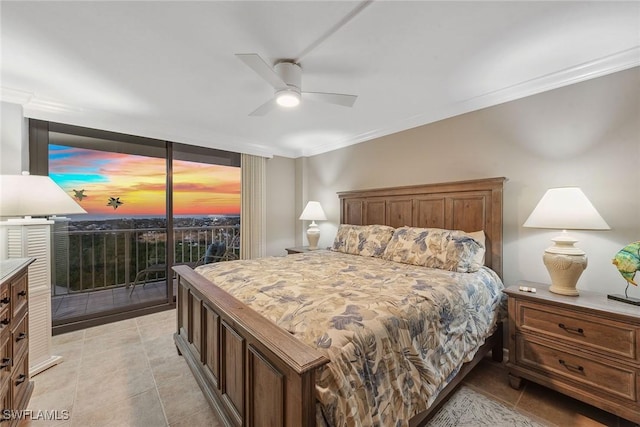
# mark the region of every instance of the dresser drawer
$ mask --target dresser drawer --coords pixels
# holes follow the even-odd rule
[[[1,408],[0,408],[3,412],[0,416],[0,425],[5,425],[3,421],[6,421],[4,417],[4,410],[10,410],[14,408],[11,401],[10,384],[7,380],[7,382],[3,384],[0,388],[0,402]]]
[[[27,354],[24,354],[13,367],[11,377],[11,383],[13,399],[13,405],[17,407],[23,407],[22,402],[25,397],[25,393],[29,385],[29,379],[28,375],[29,371],[28,360]]]
[[[0,308],[0,334],[6,332],[4,331],[9,331],[11,324],[11,312],[9,306],[4,306],[6,307]]]
[[[20,358],[28,349],[28,315],[25,315],[19,322],[15,329],[13,329],[11,334],[12,340],[14,360]]]
[[[27,275],[23,275],[12,282],[11,297],[11,305],[12,313],[13,317],[18,317],[27,310],[28,279],[27,281]]]
[[[10,290],[7,283],[4,283],[0,288],[0,335],[5,329],[7,330],[10,325],[11,319],[12,314],[10,304]]]
[[[3,283],[0,287],[0,310],[7,308],[8,310],[10,299],[10,290],[8,284],[9,283]]]
[[[13,362],[12,357],[12,350],[10,338],[10,333],[2,333],[0,336],[0,384],[4,384],[9,379],[11,371],[11,367]]]
[[[585,390],[591,390],[604,395],[609,399],[614,395],[635,403],[637,397],[636,382],[637,370],[623,366],[609,366],[601,361],[558,349],[549,343],[530,336],[524,337],[518,334],[516,338],[516,364],[526,366],[541,371],[550,376],[561,377],[581,384]]]
[[[524,332],[534,332],[562,342],[572,342],[578,344],[584,349],[589,349],[610,356],[614,354],[629,360],[640,366],[640,359],[638,355],[638,345],[637,329],[631,325],[587,314],[568,310],[554,306],[538,304],[526,301],[517,301],[516,322],[518,328]]]

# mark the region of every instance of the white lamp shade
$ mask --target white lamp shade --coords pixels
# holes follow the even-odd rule
[[[523,225],[524,227],[539,228],[591,230],[607,230],[611,229],[579,187],[565,187],[563,188],[553,188],[548,190],[544,195]]]
[[[72,214],[83,214],[87,213],[80,205],[48,176],[44,176],[23,174],[24,175],[0,175],[0,217],[42,216]]]
[[[327,220],[326,216],[319,202],[315,201],[309,201],[306,206],[299,218],[301,220],[309,220],[313,221],[318,220]]]

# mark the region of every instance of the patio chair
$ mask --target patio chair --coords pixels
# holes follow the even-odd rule
[[[239,255],[240,235],[234,235],[228,245],[225,244],[224,251],[220,257],[219,261],[224,261],[235,260],[239,259]]]
[[[238,259],[231,245],[227,246],[224,242],[213,242],[208,246],[204,255],[195,262],[190,262],[174,263],[174,265],[187,265],[192,268],[209,263]],[[130,296],[131,296],[137,284],[141,282],[143,288],[149,280],[149,276],[166,272],[167,267],[167,263],[150,263],[147,267],[139,271],[131,285]]]

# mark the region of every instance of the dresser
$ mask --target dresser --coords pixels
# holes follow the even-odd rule
[[[35,258],[14,258],[0,261],[0,398],[2,402],[2,416],[10,418],[10,425],[17,425],[20,419],[7,413],[7,410],[18,411],[26,408],[33,390],[33,382],[29,381],[29,348],[28,325],[29,310],[28,297],[28,266],[35,261]]]
[[[606,295],[582,290],[577,297],[559,295],[549,292],[547,285],[524,281],[507,289],[509,318],[509,359],[507,363],[510,383],[513,388],[520,388],[523,378],[553,389],[634,422],[640,424],[640,309],[635,306],[607,299]],[[519,287],[536,288],[536,293],[521,291]]]

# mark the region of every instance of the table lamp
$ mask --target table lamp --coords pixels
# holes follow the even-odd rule
[[[72,214],[83,214],[87,213],[78,203],[48,176],[32,175],[24,171],[21,175],[0,175],[0,217],[20,218],[31,217],[45,217],[53,215]]]
[[[320,232],[315,220],[327,220],[326,216],[319,202],[315,201],[309,201],[299,218],[301,220],[308,220],[312,221],[307,230],[307,237],[309,244],[309,249],[313,250],[317,249],[317,245],[320,237]]]
[[[578,296],[576,284],[580,276],[587,265],[587,258],[584,251],[573,245],[578,241],[567,233],[566,229],[581,230],[609,230],[610,228],[579,187],[575,187],[549,188],[523,225],[524,227],[537,228],[549,228],[562,230],[561,234],[551,239],[555,243],[544,251],[543,260],[551,278],[550,291],[561,295]]]
[[[29,267],[28,297],[29,301],[28,327],[29,335],[29,376],[32,376],[60,362],[63,357],[52,355],[51,328],[51,225],[55,222],[46,218],[51,215],[74,214],[82,214],[87,213],[78,203],[48,176],[30,175],[24,171],[22,175],[0,175],[0,217],[7,219],[0,222],[0,232],[1,240],[0,257],[17,258],[32,257],[36,259]]]

